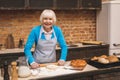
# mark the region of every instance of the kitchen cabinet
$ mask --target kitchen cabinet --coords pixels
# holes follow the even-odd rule
[[[89,58],[96,56],[107,55],[109,55],[109,45],[105,45],[103,46],[99,46],[95,47],[97,46],[89,47],[86,49],[86,56],[84,57]]]
[[[7,61],[8,61],[9,66],[13,60],[14,61],[18,59],[20,57],[24,56],[24,53],[22,52],[19,52],[15,53],[10,53],[4,54],[0,54],[0,68],[4,62]]]
[[[101,9],[101,0],[80,0],[79,3],[81,6],[79,6],[80,8],[85,9]]]
[[[66,9],[78,9],[79,7],[78,8],[79,4],[79,0],[56,0],[55,8],[58,9],[63,9],[61,10]]]
[[[58,10],[73,10],[78,9],[76,10],[83,9],[101,9],[101,5],[102,1],[100,0],[29,0],[29,8],[32,9],[43,9],[48,8]]]
[[[84,47],[80,47],[70,48],[68,50],[67,61],[75,59],[89,58],[91,58],[95,56],[108,55],[109,55],[109,45],[107,44],[105,45],[95,45],[87,46],[89,45],[84,45]],[[60,52],[60,50],[57,50],[56,54],[57,56],[57,60],[59,60]]]
[[[53,9],[54,7],[54,0],[29,0],[29,9],[44,9],[49,8]]]
[[[68,50],[67,61],[75,59],[90,58],[94,56],[99,56],[105,54],[103,55],[108,55],[109,53],[109,45],[107,44],[103,44],[105,45],[84,45],[80,47],[74,47],[68,48]],[[25,56],[24,53],[25,52],[18,52],[20,51],[16,52],[18,51],[14,52],[8,53],[3,53],[1,54],[0,52],[0,64],[2,64],[6,59],[9,63],[9,64],[13,61],[19,59],[17,58]],[[59,60],[61,53],[60,55],[61,51],[60,49],[56,49],[56,59]],[[13,51],[16,51],[14,50],[10,49]]]
[[[116,72],[112,72],[103,74],[99,74],[94,76],[94,80],[119,80],[120,78],[120,71]]]
[[[26,0],[0,0],[0,9],[2,10],[7,9],[8,10],[21,9],[25,9]]]
[[[5,9],[12,10],[27,9],[25,10],[29,9],[27,10],[32,9],[36,9],[41,10],[46,9],[61,10],[74,10],[87,9],[91,9],[95,10],[97,9],[101,9],[101,5],[102,1],[100,0],[0,0],[0,9],[3,10]]]
[[[29,0],[29,9],[45,9],[47,8],[52,9],[59,10],[70,9],[68,10],[73,9],[78,9],[78,1],[80,0]]]

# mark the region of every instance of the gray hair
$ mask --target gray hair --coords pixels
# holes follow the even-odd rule
[[[42,19],[45,17],[52,17],[54,21],[55,24],[56,22],[56,16],[54,11],[49,9],[45,9],[41,14],[40,17],[40,21],[42,24]]]

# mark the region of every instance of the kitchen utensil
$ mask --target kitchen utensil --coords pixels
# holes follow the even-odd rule
[[[55,63],[51,63],[39,64],[41,68],[42,67],[46,67],[48,65],[55,64],[53,65],[58,65],[58,63],[56,61]]]
[[[81,43],[85,45],[85,44],[88,45],[100,45],[104,42],[100,41],[81,41]]]
[[[75,67],[69,66],[65,66],[64,69],[75,70],[83,70],[85,68],[83,67]]]

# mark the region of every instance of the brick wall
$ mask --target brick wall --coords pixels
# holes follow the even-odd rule
[[[92,10],[67,10],[69,11],[63,10],[57,10],[55,11],[57,18],[57,25],[60,26],[63,31],[65,38],[68,44],[69,43],[76,43],[85,40],[95,40],[96,34],[96,11]],[[7,42],[5,42],[8,35],[8,34],[12,33],[12,34],[14,38],[15,46],[18,47],[19,39],[23,37],[26,43],[27,38],[29,33],[33,27],[40,24],[39,19],[39,18],[41,11],[31,10],[17,10],[13,11],[9,10],[1,10],[0,13],[0,43],[4,44]]]
[[[92,10],[67,10],[69,11],[63,10],[56,10],[57,20],[57,25],[60,26],[63,31],[65,38],[68,44],[69,43],[76,43],[85,40],[95,40],[96,38],[96,11]],[[39,19],[39,18],[41,11],[33,10],[14,10],[16,11],[8,10],[0,10],[0,44],[6,44],[6,39],[8,35],[8,34],[12,33],[13,37],[14,37],[15,47],[18,47],[19,40],[20,38],[24,38],[25,43],[27,39],[29,33],[33,27],[40,24]],[[108,0],[101,0],[104,1],[110,1]]]

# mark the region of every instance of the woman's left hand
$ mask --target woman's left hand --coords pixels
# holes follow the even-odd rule
[[[58,63],[58,65],[63,66],[65,63],[65,61],[63,60],[59,60]]]

